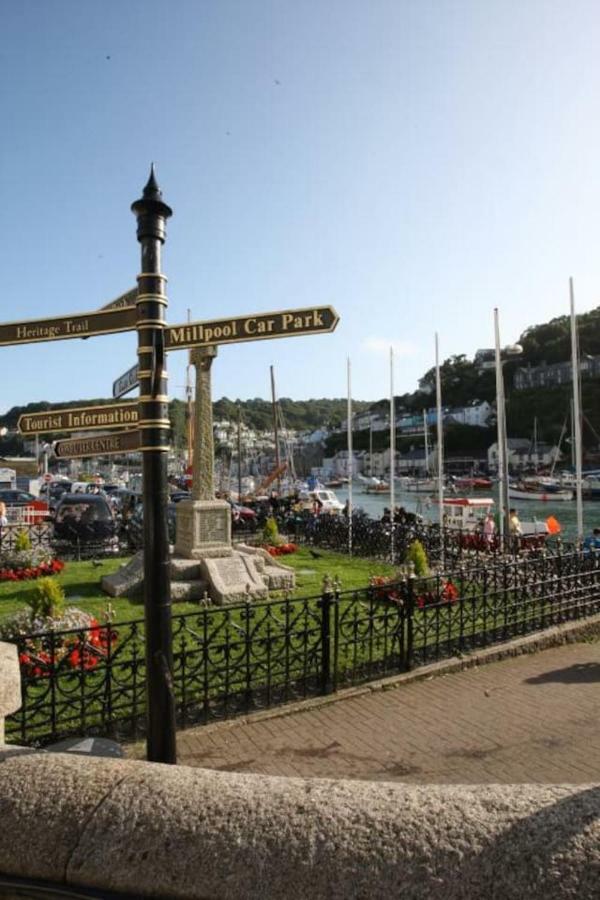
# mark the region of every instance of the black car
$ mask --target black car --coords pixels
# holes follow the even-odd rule
[[[140,502],[127,522],[125,527],[127,532],[129,546],[133,551],[137,551],[143,547],[143,506]],[[176,503],[168,503],[167,508],[167,514],[169,543],[174,544],[176,535]]]
[[[56,481],[43,484],[40,489],[40,499],[47,501],[50,511],[53,513],[61,498],[71,490],[72,482]]]
[[[79,493],[63,495],[56,508],[54,523],[54,539],[58,544],[69,545],[86,549],[94,553],[118,551],[118,536],[117,523],[105,496]]]

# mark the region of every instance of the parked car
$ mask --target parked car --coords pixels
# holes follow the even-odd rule
[[[229,501],[230,503],[232,515],[232,528],[256,529],[258,522],[257,513],[251,508]]]
[[[68,481],[53,481],[51,482],[42,484],[40,488],[40,499],[48,503],[50,513],[53,514],[60,499],[66,493],[70,493],[72,489],[72,482]]]
[[[191,500],[192,496],[191,492],[186,490],[181,490],[175,489],[170,495],[170,501],[174,503],[178,503],[182,500]]]
[[[49,504],[32,494],[27,492],[14,489],[0,489],[0,502],[4,503],[7,509],[7,516],[10,522],[25,522],[31,524],[37,523],[43,521],[49,517]]]
[[[54,538],[56,542],[73,545],[78,548],[93,552],[118,552],[118,526],[110,506],[105,497],[98,495],[77,493],[63,495],[57,506],[54,521]]]
[[[143,547],[143,504],[139,503],[130,518],[124,526],[127,536],[129,545],[132,551],[137,551]],[[168,503],[167,508],[167,513],[169,540],[171,544],[175,544],[176,532],[176,504],[172,503]]]

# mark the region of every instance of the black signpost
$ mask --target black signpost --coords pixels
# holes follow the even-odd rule
[[[176,763],[175,699],[173,681],[170,564],[167,513],[168,496],[167,463],[170,430],[165,353],[169,350],[332,332],[340,319],[332,306],[318,306],[167,326],[165,319],[167,300],[164,287],[166,278],[161,271],[161,249],[166,237],[166,221],[173,211],[164,203],[152,169],[142,197],[131,205],[137,220],[137,236],[141,246],[141,268],[137,290],[127,291],[98,311],[44,319],[0,324],[0,346],[88,337],[137,329],[139,363],[114,382],[113,395],[117,399],[139,384],[140,394],[137,401],[52,410],[20,416],[18,430],[26,435],[53,432],[122,429],[118,432],[58,441],[54,448],[59,459],[141,451],[143,464],[144,590],[147,681],[147,759],[153,762]]]
[[[172,673],[173,669],[169,545],[167,517],[168,493],[167,464],[170,424],[169,420],[164,339],[166,297],[164,286],[166,278],[161,272],[161,248],[166,236],[166,220],[173,212],[163,201],[153,168],[140,200],[133,203],[132,210],[137,218],[137,236],[141,246],[141,273],[138,277],[137,307],[139,403],[139,428],[141,433],[144,547],[144,595],[148,712],[147,760],[175,764],[176,758],[175,700]]]

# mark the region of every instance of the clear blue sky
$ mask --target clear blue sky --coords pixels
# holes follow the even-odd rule
[[[433,363],[434,331],[439,330],[442,357],[492,345],[494,305],[500,308],[503,341],[513,341],[526,326],[568,312],[568,276],[574,277],[579,312],[600,304],[600,9],[595,1],[488,0],[472,2],[403,2],[399,0],[202,0],[104,2],[22,0],[3,4],[0,55],[0,234],[2,245],[1,321],[92,310],[134,285],[140,259],[130,203],[138,197],[153,159],[165,199],[174,208],[163,262],[169,278],[169,322],[183,322],[189,307],[197,319],[316,304],[334,304],[342,319],[334,335],[224,347],[214,367],[214,395],[245,398],[269,395],[269,364],[274,363],[281,397],[343,396],[347,353],[353,360],[353,394],[373,400],[387,393],[389,343],[397,346],[396,390],[413,390],[419,377]],[[135,362],[135,335],[126,335],[2,349],[2,413],[16,403],[110,396],[112,381]],[[185,357],[183,352],[169,356],[171,395],[183,397]]]

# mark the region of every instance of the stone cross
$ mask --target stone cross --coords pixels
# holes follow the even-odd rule
[[[191,361],[196,371],[196,392],[194,416],[194,450],[192,468],[192,499],[178,502],[176,514],[176,537],[175,556],[191,559],[201,559],[231,556],[231,509],[227,501],[214,499],[214,449],[211,382],[211,365],[217,354],[217,347],[213,345],[194,348],[191,354]]]
[[[194,349],[191,353],[191,363],[195,366],[196,376],[195,408],[194,419],[194,449],[192,469],[193,484],[192,489],[193,500],[214,500],[214,458],[211,371],[212,363],[219,349],[212,345]]]

